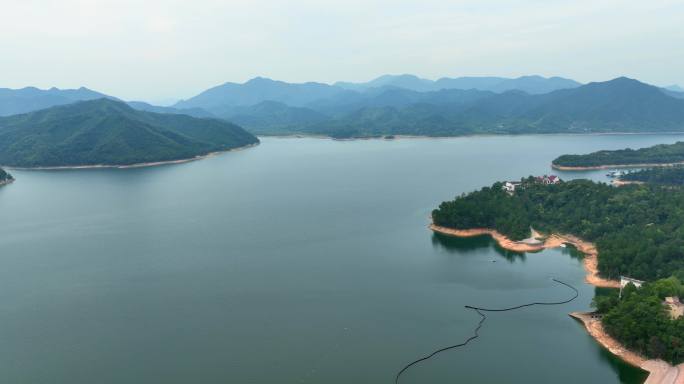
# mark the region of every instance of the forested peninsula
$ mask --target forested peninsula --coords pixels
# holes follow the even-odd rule
[[[0,117],[0,165],[18,168],[43,168],[109,166],[152,165],[167,162],[186,161],[210,154],[256,144],[260,141],[238,126],[218,119],[197,118],[180,114],[162,114],[136,110],[121,102],[104,98],[59,106],[19,115]]]
[[[15,180],[14,179],[11,174],[10,174],[4,170],[5,169],[0,168],[0,186],[2,186],[10,183]]]
[[[552,166],[557,169],[566,170],[573,170],[609,168],[637,166],[663,166],[684,163],[684,142],[679,142],[672,144],[663,144],[640,149],[604,150],[582,155],[563,155],[552,161]]]
[[[645,169],[629,173],[620,177],[618,181],[624,183],[647,183],[664,185],[679,186],[684,185],[684,166],[677,166],[675,167],[668,167]]]
[[[682,189],[649,184],[629,185],[619,188],[586,180],[576,180],[549,185],[539,183],[537,178],[522,179],[520,185],[513,191],[505,191],[503,182],[460,196],[454,200],[444,202],[431,213],[435,225],[461,230],[476,228],[492,229],[512,240],[521,240],[529,237],[531,226],[543,233],[572,234],[595,244],[599,253],[598,266],[600,274],[607,278],[616,279],[623,275],[647,281],[643,289],[628,292],[618,301],[614,293],[596,299],[596,307],[604,315],[606,331],[623,344],[650,358],[661,358],[675,365],[684,361],[684,316],[673,320],[662,302],[665,296],[684,295],[681,283],[684,279],[684,193]]]

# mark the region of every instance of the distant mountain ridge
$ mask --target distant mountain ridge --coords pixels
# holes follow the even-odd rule
[[[518,90],[533,94],[547,93],[561,89],[575,88],[583,84],[573,80],[560,77],[547,78],[540,76],[524,76],[516,78],[490,77],[477,77],[441,78],[435,81],[420,78],[416,76],[407,74],[403,75],[385,75],[365,83],[338,82],[333,85],[351,90],[364,91],[372,88],[385,87],[389,86],[422,92],[446,89],[473,89],[501,93],[512,90]]]
[[[227,106],[249,106],[258,104],[264,101],[274,101],[297,107],[305,105],[314,101],[335,96],[349,91],[327,84],[311,82],[305,83],[289,83],[258,77],[243,84],[231,83],[226,83],[209,89],[189,99],[180,101],[173,106],[177,108],[202,108],[211,112],[217,108],[223,108]]]
[[[258,77],[242,84],[227,83],[207,90],[190,99],[181,101],[171,107],[156,106],[142,102],[127,102],[134,108],[145,111],[199,117],[214,117],[237,123],[253,133],[278,135],[299,134],[329,135],[335,137],[360,137],[404,134],[409,135],[446,136],[483,133],[530,133],[651,132],[682,131],[684,93],[656,87],[623,77],[603,82],[596,82],[583,85],[568,79],[557,77],[526,76],[515,79],[496,77],[480,77],[444,78],[434,81],[419,78],[412,75],[386,75],[367,83],[338,83],[331,85],[320,83],[289,83]],[[81,88],[82,97],[94,97],[101,94]],[[62,98],[76,98],[66,90],[57,90]],[[53,92],[37,90],[41,94]]]
[[[125,103],[133,108],[138,110],[159,113],[178,114],[182,114],[194,117],[201,118],[216,118],[215,115],[203,109],[199,108],[190,108],[182,109],[171,107],[158,106],[150,104],[145,102],[139,101],[130,101]]]
[[[77,89],[61,89],[53,87],[49,89],[41,89],[34,87],[27,87],[19,89],[0,88],[0,116],[8,116],[31,112],[56,106],[69,104],[81,101],[86,101],[104,98],[120,101],[120,99],[115,97],[91,90],[85,87],[81,87]],[[126,102],[135,109],[160,113],[185,114],[196,117],[214,117],[212,114],[199,108],[182,109],[167,107],[155,106],[148,103],[137,101]]]
[[[416,92],[431,92],[446,89],[479,90],[500,93],[512,90],[519,90],[533,94],[546,93],[560,89],[577,87],[581,84],[572,80],[558,77],[546,78],[539,76],[526,76],[515,79],[496,77],[466,77],[453,79],[445,78],[434,81],[419,78],[413,75],[385,75],[366,83],[358,83],[338,82],[332,85],[314,82],[302,83],[290,83],[258,77],[241,84],[229,82],[209,89],[193,97],[178,102],[172,107],[179,108],[201,108],[213,113],[227,106],[250,106],[266,101],[273,101],[296,107],[307,107],[311,104],[334,98],[358,98],[363,93],[389,89],[403,89]]]
[[[6,116],[34,111],[47,108],[54,106],[68,104],[80,101],[92,100],[102,98],[119,99],[83,87],[76,89],[59,89],[54,87],[46,90],[42,90],[34,87],[26,87],[19,89],[0,88],[0,116]]]
[[[623,77],[604,82],[596,82],[546,93],[532,94],[515,89],[499,93],[494,91],[447,89],[436,91],[418,91],[387,85],[392,83],[395,77],[383,77],[371,87],[363,91],[336,91],[327,86],[319,84],[315,86],[326,97],[305,99],[296,96],[296,103],[287,97],[291,84],[261,79],[257,82],[266,86],[262,90],[279,90],[276,94],[282,101],[262,101],[254,105],[233,106],[229,103],[209,109],[217,116],[242,125],[250,131],[261,134],[321,134],[336,137],[374,136],[403,134],[408,135],[448,136],[477,133],[646,132],[684,131],[683,100],[679,100],[669,91]],[[416,77],[402,76],[400,85],[426,83]],[[495,78],[489,78],[489,87],[508,87]],[[231,84],[227,91],[233,99],[237,97],[235,84]],[[469,79],[460,79],[461,84],[472,85],[471,81],[480,82],[483,78]],[[263,91],[254,101],[272,94]],[[220,105],[222,98],[211,99],[215,105]],[[301,86],[296,86],[296,95],[301,91]]]
[[[226,150],[258,143],[258,139],[237,126],[219,119],[201,119],[179,114],[161,114],[135,110],[123,102],[104,98],[53,107],[29,113],[0,118],[0,164],[12,167],[52,167],[106,165],[122,165],[190,159],[213,152]]]
[[[610,132],[684,132],[684,100],[668,96],[659,88],[626,78],[618,78],[610,81],[591,83],[577,88],[560,90],[546,94],[532,95],[518,91],[510,91],[500,94],[481,95],[459,103],[438,104],[417,103],[406,106],[388,106],[363,108],[348,114],[334,117],[318,125],[303,127],[298,133],[326,134],[336,137],[349,137],[405,134],[410,135],[447,136],[483,133],[583,133]]]

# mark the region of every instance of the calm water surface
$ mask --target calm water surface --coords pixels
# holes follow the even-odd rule
[[[468,338],[479,317],[463,305],[510,306],[532,301],[564,299],[573,293],[549,280],[552,276],[577,286],[581,296],[570,304],[489,315],[478,339],[464,349],[447,352],[408,371],[401,383],[637,383],[643,375],[619,362],[602,349],[566,313],[589,308],[594,289],[584,284],[581,263],[566,250],[550,250],[535,254],[517,255],[499,251],[487,238],[460,240],[437,237],[427,230],[429,212],[441,201],[499,180],[550,172],[549,162],[559,154],[675,142],[680,136],[515,136],[359,141],[344,142],[318,139],[264,139],[261,146],[187,164],[130,170],[15,171],[17,182],[0,190],[0,383],[392,383],[395,372],[406,363],[433,350]],[[559,175],[603,179],[605,171]]]

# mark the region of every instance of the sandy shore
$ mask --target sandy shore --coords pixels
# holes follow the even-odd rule
[[[255,143],[244,146],[221,151],[212,152],[205,155],[197,156],[190,158],[166,161],[140,163],[125,165],[113,165],[101,164],[77,166],[66,166],[44,167],[26,167],[0,166],[3,168],[17,170],[63,170],[86,169],[111,168],[122,169],[137,168],[186,163],[203,159],[219,155],[225,153],[239,151],[257,146],[260,143]]]
[[[584,254],[583,263],[586,272],[585,281],[590,284],[598,287],[619,288],[619,281],[606,279],[599,276],[598,266],[598,252],[594,244],[571,235],[553,234],[549,236],[541,243],[537,245],[512,240],[495,230],[483,228],[479,228],[464,230],[453,229],[432,224],[429,227],[432,231],[451,236],[460,237],[470,237],[488,235],[492,237],[502,248],[518,252],[536,252],[544,249],[555,248],[559,247],[563,244],[572,244],[578,250]],[[541,236],[538,233],[534,236]]]
[[[557,165],[552,163],[551,165],[553,169],[564,171],[574,171],[597,170],[603,169],[624,168],[633,168],[656,167],[669,167],[681,165],[684,165],[684,162],[676,162],[674,163],[645,163],[631,164],[611,165],[589,166],[565,166]]]
[[[591,336],[605,348],[628,363],[649,372],[646,384],[684,384],[684,363],[674,367],[662,360],[650,360],[636,353],[629,350],[616,340],[606,333],[601,322],[598,318],[592,318],[591,313],[572,312],[570,316],[581,321]]]

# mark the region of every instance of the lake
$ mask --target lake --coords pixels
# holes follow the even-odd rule
[[[0,190],[0,383],[393,383],[396,372],[407,363],[444,346],[459,343],[470,336],[480,317],[463,306],[507,307],[534,301],[557,301],[573,296],[570,290],[550,280],[556,278],[576,286],[581,296],[568,304],[489,314],[478,338],[464,348],[446,352],[405,372],[400,383],[530,383],[636,383],[644,374],[618,361],[594,342],[568,312],[588,309],[595,289],[584,283],[581,262],[567,248],[520,255],[501,251],[487,237],[463,240],[435,236],[427,229],[429,212],[444,200],[500,180],[551,173],[550,161],[558,155],[676,142],[683,136],[663,135],[548,136],[487,136],[459,138],[339,141],[309,138],[264,138],[260,146],[189,163],[149,168],[46,171],[14,171],[17,182]],[[605,170],[579,173],[553,172],[563,178],[586,177],[605,181]]]

